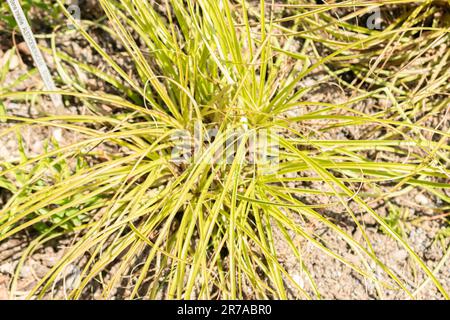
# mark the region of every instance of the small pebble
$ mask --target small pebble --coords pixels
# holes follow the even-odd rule
[[[426,196],[421,193],[420,193],[415,196],[415,200],[418,204],[423,205],[424,205],[424,206],[429,204],[429,200]]]

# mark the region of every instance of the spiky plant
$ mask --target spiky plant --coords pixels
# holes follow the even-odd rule
[[[286,4],[223,0],[167,0],[163,1],[99,0],[109,22],[103,25],[75,21],[65,12],[78,31],[107,63],[108,70],[83,63],[52,48],[61,79],[73,88],[61,93],[89,107],[88,115],[55,115],[31,119],[3,116],[7,121],[20,123],[2,132],[2,136],[26,126],[56,127],[77,133],[79,141],[63,146],[54,145],[41,155],[2,165],[1,175],[14,194],[0,212],[0,242],[35,225],[41,232],[24,251],[10,289],[13,295],[21,267],[30,255],[50,240],[69,237],[75,239],[49,273],[29,292],[29,297],[45,298],[70,264],[81,266],[79,280],[65,297],[77,300],[99,286],[103,298],[111,298],[119,287],[130,287],[123,295],[127,298],[183,298],[216,299],[320,297],[320,293],[302,255],[302,245],[308,242],[374,284],[380,298],[386,288],[403,290],[412,298],[415,288],[377,256],[359,218],[363,212],[371,216],[382,230],[406,249],[412,260],[447,299],[448,294],[421,258],[375,209],[373,204],[416,187],[450,202],[443,189],[448,188],[449,133],[415,118],[419,104],[430,99],[424,118],[448,108],[448,97],[436,96],[440,90],[448,90],[448,50],[441,61],[427,60],[433,74],[405,77],[401,72],[435,42],[449,35],[444,25],[420,26],[423,11],[415,11],[417,16],[396,21],[380,32],[346,23],[351,17],[336,19],[333,10],[355,6],[355,1],[320,6],[290,1]],[[326,79],[340,79],[340,84],[354,90],[354,96],[339,104],[305,99],[312,88],[301,81],[319,69],[327,74]],[[426,36],[429,45],[390,60],[388,44],[398,36],[401,50],[408,42],[407,37]],[[120,63],[93,38],[91,29],[100,28],[125,50],[127,61]],[[297,259],[307,284],[300,284],[288,273],[279,253],[281,241]],[[98,77],[112,88],[109,93],[88,90],[71,70],[71,66]],[[312,225],[326,227],[347,244],[350,256],[340,254],[325,243]],[[360,242],[326,215],[326,211],[338,208],[363,234]],[[329,131],[355,129],[368,130],[365,139],[330,140],[325,136]],[[366,110],[356,107],[362,101],[375,101],[380,98],[391,99],[391,106]],[[348,83],[341,75],[350,70],[375,88]],[[436,4],[425,0],[419,7],[428,14]],[[22,97],[24,92],[4,92],[1,99]],[[408,98],[408,83],[417,85],[416,96]],[[376,150],[387,156],[379,158],[368,155]],[[329,54],[321,57],[320,50],[329,50]],[[363,14],[369,4],[363,3]],[[17,174],[27,178],[18,181]]]

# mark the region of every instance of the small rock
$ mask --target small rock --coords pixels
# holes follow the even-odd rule
[[[15,266],[16,268],[17,263],[14,263],[8,262],[0,265],[0,273],[9,274],[11,275],[14,274]]]
[[[34,273],[34,271],[32,267],[28,265],[24,265],[20,270],[20,276],[23,278],[29,278],[33,277]]]
[[[430,202],[429,200],[424,194],[420,193],[415,196],[415,200],[418,204],[426,206],[427,204],[428,206]]]
[[[294,274],[292,277],[295,282],[303,289],[304,289],[304,282],[303,278],[299,275],[298,274]]]
[[[31,55],[31,53],[29,49],[27,44],[24,42],[19,42],[21,43],[17,44],[17,48],[22,54],[27,55]]]
[[[43,150],[44,143],[42,143],[44,142],[40,140],[35,142],[31,145],[31,151],[36,154],[40,154]]]
[[[60,128],[55,128],[53,131],[53,136],[58,143],[62,143],[63,142],[62,129]]]
[[[399,250],[395,252],[394,252],[392,256],[395,260],[399,261],[403,261],[407,259],[408,255],[408,253],[404,250]]]
[[[6,64],[10,64],[7,66],[9,67],[9,71],[13,71],[15,69],[19,66],[19,60],[17,56],[17,55],[14,54],[14,50],[12,49],[11,49],[7,51],[0,60],[0,69],[2,69]]]

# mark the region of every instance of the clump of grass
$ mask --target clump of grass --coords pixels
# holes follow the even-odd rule
[[[55,115],[33,119],[5,116],[0,118],[17,124],[0,135],[27,125],[53,127],[77,133],[83,139],[65,146],[56,146],[34,158],[23,157],[20,163],[2,164],[0,176],[15,194],[0,211],[0,242],[32,226],[45,226],[23,254],[10,290],[14,293],[21,266],[33,252],[50,240],[62,237],[77,239],[51,270],[29,293],[29,297],[45,298],[66,267],[75,263],[82,267],[79,282],[65,297],[73,299],[81,298],[97,283],[104,298],[109,298],[124,284],[131,289],[124,294],[128,298],[194,298],[205,299],[280,298],[320,298],[320,291],[305,263],[297,239],[303,239],[373,283],[381,299],[385,289],[400,289],[413,298],[413,289],[403,278],[378,258],[358,217],[360,211],[369,214],[383,230],[407,250],[412,260],[445,297],[449,297],[433,273],[399,233],[374,210],[374,203],[415,188],[424,189],[447,203],[449,151],[447,130],[424,121],[432,114],[440,114],[448,105],[448,97],[437,95],[448,88],[448,50],[440,61],[427,59],[428,67],[435,71],[430,75],[394,76],[416,61],[427,45],[404,56],[386,71],[378,64],[368,66],[368,61],[389,49],[369,50],[372,46],[378,47],[419,34],[430,45],[448,35],[448,28],[441,26],[417,27],[427,10],[434,10],[431,1],[425,2],[416,11],[416,18],[404,18],[405,27],[396,22],[381,32],[348,25],[330,13],[337,5],[294,5],[289,7],[292,15],[282,16],[282,5],[262,1],[257,5],[243,1],[160,1],[100,0],[109,24],[102,29],[122,46],[132,64],[122,65],[89,34],[90,24],[76,22],[62,9],[78,30],[108,65],[108,71],[86,64],[53,50],[59,73],[72,89],[60,93],[77,98],[92,109],[88,115]],[[356,89],[357,83],[340,84],[354,90],[355,95],[340,104],[305,100],[312,87],[303,87],[300,82],[317,70],[325,70],[331,80],[350,70],[377,88]],[[280,233],[291,254],[297,258],[307,281],[304,287],[295,281],[282,263],[274,235]],[[306,225],[310,222],[329,228],[344,242],[358,262],[333,251]],[[325,215],[324,210],[339,207],[363,234],[363,240],[359,242]],[[115,89],[116,95],[90,91],[79,82],[72,68],[97,76]],[[328,132],[360,127],[370,130],[366,139],[333,140],[319,138]],[[389,98],[393,105],[381,111],[361,110],[355,106],[370,98]],[[261,135],[278,148],[261,147],[263,157],[256,162],[249,146]],[[62,163],[70,173],[53,178],[49,170]],[[3,99],[44,92],[7,92],[0,95]],[[408,100],[406,85],[416,84],[416,95]],[[417,104],[432,99],[421,118]],[[385,155],[381,160],[368,156],[374,150]],[[328,46],[329,55],[321,56],[318,46]],[[26,180],[14,179],[19,172],[26,172]],[[289,26],[280,25],[284,21],[295,21]],[[181,147],[176,141],[188,137]],[[316,201],[315,195],[322,195],[323,202]],[[110,112],[100,111],[107,105]]]

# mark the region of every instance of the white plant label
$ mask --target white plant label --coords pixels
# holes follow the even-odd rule
[[[9,7],[10,7],[16,21],[24,39],[30,51],[32,57],[44,83],[45,87],[47,91],[55,91],[57,90],[47,65],[37,45],[35,38],[21,6],[18,0],[7,0]],[[58,109],[63,107],[62,99],[61,95],[57,94],[50,94],[53,103],[57,109]]]

